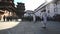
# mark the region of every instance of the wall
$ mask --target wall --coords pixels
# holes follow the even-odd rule
[[[43,5],[43,7],[42,8],[38,7],[38,8],[34,10],[38,12],[35,13],[36,16],[40,16],[41,17],[43,13],[40,11],[44,11],[42,10],[46,9],[46,12],[49,17],[52,17],[56,14],[60,14],[60,1],[57,2],[55,3],[53,2],[46,4],[48,5]],[[58,4],[56,6],[56,3]]]
[[[57,14],[60,14],[60,1],[58,1],[57,4],[57,10],[58,8]]]
[[[54,8],[54,3],[51,3],[46,6],[46,11],[48,15],[48,16],[53,17],[55,13],[54,10],[55,6]]]

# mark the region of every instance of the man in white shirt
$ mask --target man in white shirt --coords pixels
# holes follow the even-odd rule
[[[47,13],[45,12],[44,11],[42,16],[43,18],[43,23],[42,21],[43,25],[43,28],[46,28],[47,18]]]

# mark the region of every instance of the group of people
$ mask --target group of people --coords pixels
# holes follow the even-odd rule
[[[46,28],[47,18],[47,13],[45,12],[43,12],[42,18],[43,20],[42,25],[43,23],[43,28]],[[4,16],[3,18],[5,22],[5,18],[8,22],[10,20],[11,22],[14,18],[15,19],[17,20],[16,16],[15,18],[11,16],[7,17]],[[34,14],[32,14],[33,16],[33,22],[35,22],[35,18],[36,19]]]
[[[6,21],[11,21],[16,20],[17,22],[17,17],[13,17],[11,16],[5,17],[4,15],[3,20]]]

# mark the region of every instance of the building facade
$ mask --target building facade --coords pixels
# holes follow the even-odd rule
[[[17,10],[16,14],[20,17],[18,18],[22,18],[25,12],[24,13],[25,9],[25,4],[23,3],[19,3],[18,1],[17,5],[18,3],[16,10],[17,8]]]
[[[42,15],[44,11],[47,13],[47,16],[53,18],[53,16],[59,14],[60,16],[60,0],[53,0],[53,1],[48,3],[46,2],[44,3],[34,10],[36,13],[35,12],[36,16],[38,16],[42,18]]]
[[[24,19],[23,20],[31,21],[35,22],[36,20],[36,18],[34,12],[35,11],[29,10],[24,11],[26,12],[24,15]]]
[[[3,21],[5,19],[7,19],[7,17],[10,17],[13,16],[11,17],[16,16],[15,10],[16,11],[15,9],[14,0],[0,0],[0,20]]]

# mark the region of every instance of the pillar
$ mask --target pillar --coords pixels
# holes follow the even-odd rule
[[[36,20],[36,18],[34,14],[32,14],[33,18],[33,22],[37,21]]]
[[[4,21],[3,17],[5,16],[1,15],[2,17],[1,16],[1,21]]]

